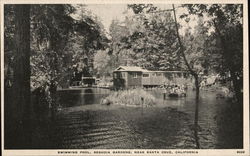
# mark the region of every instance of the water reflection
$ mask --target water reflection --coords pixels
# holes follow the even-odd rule
[[[163,101],[163,95],[161,90],[150,90],[149,92],[156,97],[157,103],[156,107],[150,108],[143,108],[143,115],[141,115],[141,108],[130,108],[114,105],[108,106],[100,105],[100,100],[110,94],[111,90],[96,88],[84,88],[82,89],[75,89],[58,91],[59,97],[59,101],[64,107],[64,112],[58,123],[64,125],[60,129],[59,138],[64,138],[61,142],[62,148],[89,148],[196,148],[193,127],[195,124],[197,134],[201,148],[227,148],[225,147],[236,148],[237,144],[242,145],[242,137],[233,137],[238,142],[232,145],[227,145],[224,138],[231,138],[232,132],[223,133],[224,129],[230,129],[230,124],[218,123],[216,117],[228,104],[225,99],[216,99],[216,92],[201,91],[199,101],[195,102],[195,92],[190,90],[187,94],[187,97],[177,98],[172,98],[168,97]],[[174,109],[169,112],[169,108]],[[176,112],[172,115],[170,112]],[[239,130],[239,135],[242,134]]]
[[[198,124],[199,120],[199,93],[198,96],[196,92],[195,105],[195,110],[194,125],[194,135],[196,144],[196,148],[199,149],[200,147],[200,142],[198,133],[199,129],[199,122]]]
[[[104,97],[108,96],[110,92],[108,89],[94,88],[76,88],[74,89],[69,89],[59,90],[58,93],[58,103],[59,103],[64,107],[71,107],[85,105],[95,104],[99,104],[101,99]]]
[[[82,97],[83,101],[84,99],[83,104],[93,104],[94,102],[95,96],[94,98],[94,93],[92,89],[85,89],[83,94],[80,95],[83,95],[83,99]]]

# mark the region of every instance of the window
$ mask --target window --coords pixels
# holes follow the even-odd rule
[[[137,73],[132,73],[133,77],[133,78],[137,78]]]
[[[143,77],[149,77],[149,74],[143,74]]]
[[[120,78],[125,78],[125,73],[123,72],[120,73]]]
[[[152,76],[156,76],[156,73],[153,73]]]
[[[115,80],[116,79],[118,78],[117,73],[114,73],[113,75]]]

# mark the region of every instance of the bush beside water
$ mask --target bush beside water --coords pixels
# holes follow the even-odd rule
[[[102,104],[114,104],[130,106],[140,106],[143,104],[144,107],[152,106],[156,104],[156,100],[154,96],[142,89],[138,88],[137,89],[123,90],[115,92],[109,95],[109,96],[102,100]]]

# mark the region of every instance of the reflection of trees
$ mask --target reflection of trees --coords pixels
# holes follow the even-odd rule
[[[196,144],[196,148],[198,148],[199,150],[200,146],[198,134],[199,128],[198,120],[199,112],[199,98],[200,97],[196,96],[195,103],[195,111],[194,126],[194,135]]]
[[[94,102],[94,98],[95,100],[93,90],[91,89],[86,89],[85,88],[84,93],[83,99],[84,101],[83,100],[84,104],[93,104]]]
[[[233,149],[231,148],[237,149],[235,148],[239,149],[243,148],[243,108],[238,105],[237,105],[233,102],[229,100],[228,100],[226,106],[222,108],[216,117],[216,121],[218,125],[221,125],[218,128],[218,140],[219,144],[216,145],[216,148]]]

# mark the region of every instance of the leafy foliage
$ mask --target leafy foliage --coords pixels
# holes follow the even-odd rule
[[[157,10],[157,7],[153,6],[153,4],[130,4],[129,3],[128,8],[131,8],[135,14],[141,13],[146,12],[144,13],[149,13],[153,11]]]
[[[217,71],[218,71],[223,75],[227,74],[230,75],[229,80],[233,82],[233,86],[238,100],[242,100],[242,96],[241,91],[243,87],[243,24],[242,26],[243,21],[242,17],[243,17],[243,4],[223,4],[201,5],[196,4],[194,5],[189,4],[184,6],[188,8],[190,14],[193,14],[201,16],[207,15],[211,19],[209,19],[208,23],[210,27],[214,28],[214,32],[210,36],[212,41],[215,48],[210,50],[211,54],[210,56],[214,59],[219,60],[217,65],[215,66]]]
[[[211,47],[208,46],[209,38],[210,40],[208,33],[208,27],[204,26],[204,22],[202,17],[200,17],[198,21],[198,25],[194,27],[195,31],[192,33],[191,34],[190,27],[187,28],[185,33],[183,37],[183,42],[186,50],[185,51],[186,57],[189,63],[189,64],[196,73],[203,73],[209,70],[209,67],[210,57],[206,57],[209,56],[209,51],[207,50]]]
[[[103,26],[98,18],[86,11],[82,5],[46,5],[42,4],[40,5],[31,5],[31,26],[31,68],[31,84],[33,89],[43,85],[48,85],[52,82],[56,84],[63,85],[69,80],[72,74],[72,69],[73,65],[82,64],[88,65],[88,68],[91,68],[95,51],[104,48],[107,44],[108,41],[105,35]],[[13,53],[14,48],[13,43],[14,29],[15,27],[14,22],[13,5],[5,5],[5,28],[5,41],[6,71],[10,76],[12,71]],[[86,58],[88,59],[89,64],[82,61]],[[7,77],[12,80],[11,76]],[[84,68],[84,65],[80,66]]]
[[[124,22],[125,24],[120,23],[120,30],[127,31],[127,32],[120,35],[120,37],[115,37],[116,42],[112,45],[116,47],[115,51],[123,51],[127,57],[127,60],[130,60],[129,64],[143,67],[148,69],[155,70],[175,70],[181,68],[181,63],[180,58],[178,54],[178,47],[176,43],[176,33],[174,29],[173,20],[170,13],[166,12],[161,12],[153,13],[152,11],[158,9],[152,5],[147,5],[135,4],[133,5],[128,5],[128,8],[132,8],[135,14],[131,16],[127,16]],[[119,25],[117,21],[116,25]]]
[[[97,75],[102,76],[110,76],[113,70],[112,67],[111,57],[108,53],[108,51],[97,51],[97,52],[94,57],[94,63],[93,61],[94,67],[94,69],[97,71]]]
[[[59,78],[63,75],[60,75],[65,72],[63,67],[64,63],[64,53],[63,49],[65,48],[65,44],[67,43],[69,34],[73,29],[74,20],[69,15],[74,12],[74,8],[69,5],[32,5],[31,18],[31,30],[32,34],[31,36],[32,40],[31,45],[32,51],[31,60],[32,74],[31,81],[34,88],[38,87],[42,85],[49,85],[53,83],[57,84],[59,82]]]

